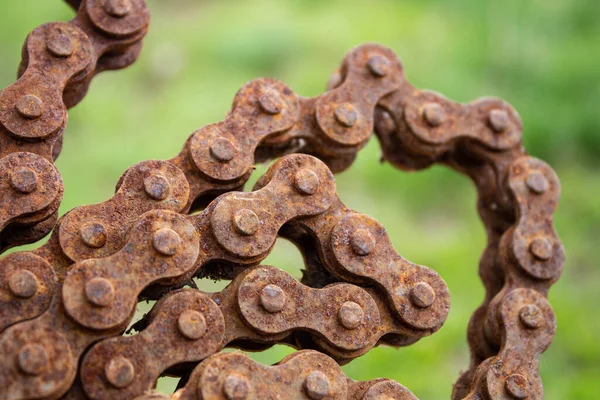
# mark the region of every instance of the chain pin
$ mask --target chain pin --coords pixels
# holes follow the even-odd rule
[[[331,388],[331,384],[329,378],[323,372],[319,371],[312,371],[306,378],[304,383],[304,387],[308,396],[314,400],[319,400],[329,395]]]
[[[435,292],[429,284],[425,282],[419,282],[410,290],[410,299],[412,303],[416,306],[420,308],[427,308],[431,306],[435,300],[436,296]]]
[[[100,277],[94,277],[86,283],[85,287],[85,291],[86,297],[90,303],[100,307],[105,307],[109,305],[113,302],[115,296],[115,292],[113,284],[108,280],[104,278]]]
[[[352,104],[348,103],[344,103],[337,106],[334,113],[336,120],[342,125],[349,128],[355,125],[358,119],[358,112]]]
[[[16,110],[22,117],[30,119],[35,119],[39,118],[42,114],[44,110],[44,104],[42,100],[37,96],[32,94],[26,94],[21,97],[15,105]]]
[[[349,330],[353,330],[357,328],[362,322],[364,318],[364,312],[361,306],[357,303],[350,301],[346,301],[341,307],[338,313],[338,320],[345,328]]]
[[[179,331],[182,335],[188,339],[192,340],[196,340],[200,338],[205,334],[207,330],[207,326],[206,321],[204,317],[200,312],[193,310],[185,310],[179,317],[177,322]]]
[[[262,306],[267,312],[272,313],[277,313],[283,310],[285,306],[287,300],[286,295],[282,288],[277,285],[269,284],[262,289],[260,293],[260,301]]]
[[[423,115],[425,119],[431,127],[436,127],[440,125],[444,122],[446,118],[446,114],[443,108],[439,104],[435,103],[429,103],[424,106],[423,111]]]
[[[161,228],[154,233],[152,242],[155,250],[159,253],[166,256],[173,256],[177,251],[180,245],[181,241],[179,234],[173,230],[169,228]]]
[[[260,221],[256,213],[251,210],[247,209],[241,209],[234,215],[233,219],[233,223],[236,230],[241,234],[246,236],[250,236],[255,234],[258,230],[260,226]]]
[[[30,298],[35,295],[38,289],[38,282],[36,277],[30,270],[21,269],[14,272],[9,276],[8,281],[8,287],[11,293],[15,296],[22,298]]]
[[[94,222],[90,222],[92,223],[87,223],[81,226],[79,233],[81,239],[86,246],[93,248],[99,248],[103,247],[106,243],[107,239],[107,234],[106,229],[103,224]]]
[[[25,345],[18,354],[18,367],[24,372],[31,375],[40,375],[47,367],[49,363],[49,356],[46,350],[43,346],[34,343]]]
[[[118,355],[110,360],[105,367],[105,375],[110,384],[117,388],[121,389],[127,387],[132,383],[135,376],[135,370],[133,365],[129,359]]]

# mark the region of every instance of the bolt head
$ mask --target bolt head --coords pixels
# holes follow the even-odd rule
[[[423,115],[428,124],[433,127],[436,127],[440,125],[444,122],[446,118],[446,114],[442,106],[436,103],[429,103],[424,106],[423,111]]]
[[[91,222],[85,224],[81,226],[79,233],[81,239],[86,246],[93,248],[99,248],[103,247],[106,243],[107,239],[107,233],[106,229],[103,224],[95,222]]]
[[[355,125],[358,119],[359,115],[356,109],[352,104],[348,103],[342,103],[335,108],[334,115],[337,121],[342,125],[349,128]]]
[[[308,397],[314,400],[319,400],[329,395],[331,390],[331,384],[329,379],[326,374],[320,371],[313,371],[307,376],[305,380],[304,385],[305,390]]]
[[[248,398],[250,393],[250,384],[247,377],[241,374],[236,373],[232,373],[226,377],[225,381],[223,385],[223,393],[228,400],[244,400]]]
[[[529,174],[526,180],[526,184],[529,189],[535,193],[540,194],[544,193],[549,187],[549,183],[545,175],[540,172],[536,171]]]
[[[22,298],[30,298],[35,295],[38,289],[38,282],[36,276],[30,270],[20,269],[13,272],[8,278],[8,289],[14,296]]]
[[[272,313],[276,313],[281,312],[284,308],[287,300],[286,295],[283,289],[277,285],[269,284],[262,289],[260,293],[260,302],[262,306],[267,312]]]
[[[31,169],[27,167],[20,167],[13,170],[10,174],[10,184],[14,190],[20,193],[24,194],[28,194],[34,192],[37,188],[38,183],[37,176],[36,172]]]
[[[131,8],[131,4],[130,0],[105,0],[104,6],[104,10],[110,15],[116,18],[121,18],[126,16],[129,12]]]
[[[374,55],[368,59],[367,65],[372,74],[378,77],[382,77],[386,76],[389,72],[391,67],[391,63],[386,57],[379,55]]]
[[[520,374],[510,374],[505,381],[505,389],[510,396],[517,399],[524,399],[528,397],[529,389],[528,387],[529,385],[528,379],[524,376]]]
[[[94,305],[100,307],[105,307],[109,305],[113,302],[115,295],[115,290],[113,284],[108,280],[104,278],[100,277],[94,277],[87,282],[85,286],[85,292],[87,300]]]
[[[260,221],[258,217],[254,211],[247,209],[241,209],[234,214],[233,220],[233,224],[237,232],[245,236],[249,236],[253,235],[257,232],[260,227]]]
[[[23,346],[18,355],[18,365],[21,370],[27,374],[34,375],[39,375],[46,369],[49,363],[49,356],[46,350],[43,346],[34,343]]]
[[[365,256],[371,253],[375,249],[376,242],[373,236],[369,230],[360,228],[356,230],[352,235],[350,239],[350,244],[352,249],[354,253],[360,256]]]
[[[359,304],[351,301],[346,301],[341,307],[338,313],[338,319],[344,328],[351,330],[358,328],[364,319],[364,312],[362,308]]]
[[[178,251],[181,241],[179,234],[173,230],[169,228],[162,228],[154,232],[153,239],[152,243],[155,250],[159,253],[166,256],[172,256]]]
[[[309,195],[313,195],[318,189],[320,182],[318,176],[313,171],[306,169],[300,169],[295,175],[294,181],[296,189],[302,194]]]
[[[506,111],[501,109],[492,109],[489,114],[489,125],[496,133],[500,133],[504,131],[508,128],[509,123],[509,119],[508,115]]]
[[[226,163],[230,161],[234,158],[237,151],[233,143],[229,140],[225,138],[218,138],[211,144],[209,150],[212,157],[216,160],[222,163]]]
[[[264,112],[268,114],[275,115],[280,114],[283,108],[284,104],[282,99],[278,91],[270,87],[262,88],[262,92],[258,98],[258,102],[261,108]]]
[[[35,119],[39,118],[42,114],[44,110],[44,104],[42,100],[37,96],[32,94],[26,94],[19,99],[15,105],[16,110],[22,117],[30,119]]]
[[[548,239],[544,238],[536,238],[532,240],[529,246],[530,253],[536,258],[542,261],[545,261],[551,258],[553,254],[553,248],[552,244]]]
[[[181,334],[188,339],[192,340],[196,340],[202,337],[206,333],[207,329],[207,324],[203,314],[195,310],[185,310],[179,317],[177,323],[178,328]]]
[[[72,55],[74,51],[74,47],[71,38],[67,35],[63,33],[59,33],[51,38],[46,44],[47,48],[54,56],[59,57],[68,57]]]
[[[431,306],[435,300],[436,297],[435,292],[429,284],[425,282],[419,282],[410,290],[410,299],[412,304],[420,308],[427,308]]]
[[[526,305],[519,310],[519,317],[521,321],[526,328],[532,329],[536,329],[540,327],[543,321],[543,317],[542,312],[537,306],[533,305]]]
[[[135,376],[135,370],[133,365],[129,359],[121,356],[118,356],[111,359],[105,366],[105,375],[110,384],[117,388],[124,388],[128,386],[132,383]]]
[[[155,200],[160,201],[165,199],[169,196],[170,188],[170,184],[164,176],[156,174],[147,176],[144,180],[144,188],[147,195],[151,198]]]

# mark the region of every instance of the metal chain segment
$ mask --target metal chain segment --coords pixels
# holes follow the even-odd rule
[[[196,290],[182,290],[163,297],[155,306],[149,317],[150,325],[138,335],[111,338],[98,343],[86,355],[82,364],[82,384],[88,396],[93,399],[131,399],[153,387],[157,379],[167,368],[179,363],[200,361],[217,352],[222,346],[226,327],[222,313],[217,304],[206,295]]]
[[[296,225],[290,228],[297,233],[291,237],[286,235],[287,229],[281,234],[296,243],[303,241],[315,241],[314,246],[319,249],[321,265],[338,279],[359,284],[375,284],[388,296],[386,300],[396,317],[412,330],[433,332],[440,328],[446,317],[450,306],[449,294],[443,280],[435,271],[409,262],[400,256],[393,247],[385,229],[379,222],[363,214],[359,214],[345,207],[338,198],[328,210],[326,214],[311,218],[303,218],[295,220],[289,225]]]
[[[370,400],[387,398],[401,400],[417,399],[407,388],[393,381],[385,379],[358,382],[346,377],[337,363],[323,354],[309,350],[304,350],[292,354],[273,366],[263,366],[241,353],[223,353],[212,356],[197,366],[186,385],[170,397],[149,393],[139,396],[135,400],[168,399],[174,400],[265,399],[285,398],[290,399],[311,399],[316,400],[325,399]]]
[[[206,295],[194,290],[188,289],[168,294],[155,305],[150,315],[148,327],[137,336],[106,339],[93,347],[87,354],[82,365],[82,382],[88,396],[95,399],[109,398],[128,399],[153,387],[156,380],[167,366],[205,359],[208,354],[197,352],[199,344],[211,343],[212,355],[227,345],[236,347],[242,339],[274,344],[298,330],[307,330],[322,337],[332,345],[352,351],[361,346],[363,354],[375,345],[384,328],[380,323],[376,304],[367,292],[353,285],[340,283],[323,289],[312,289],[298,283],[283,271],[273,267],[259,266],[241,274],[222,292],[210,295],[214,300],[211,307],[221,309],[216,318],[213,311],[199,311],[188,305],[188,298],[196,296],[208,299]],[[127,382],[115,384],[110,377],[110,366],[116,363],[133,366]],[[170,348],[168,355],[161,355],[162,367],[151,361],[145,350],[149,344],[158,349]],[[213,325],[207,321],[224,319],[225,322]]]
[[[541,294],[531,289],[516,289],[509,292],[503,298],[497,309],[498,314],[496,322],[501,325],[505,333],[500,350],[497,356],[491,358],[482,363],[475,372],[474,387],[466,399],[493,398],[539,399],[543,398],[543,388],[538,369],[539,358],[542,352],[546,350],[555,334],[556,326],[555,316],[549,303]]]
[[[503,305],[513,294],[521,303],[519,317],[530,329],[541,305],[518,290],[526,286],[546,296],[549,286],[558,278],[565,257],[550,217],[558,199],[558,182],[550,168],[525,155],[520,142],[521,122],[513,108],[500,100],[485,99],[461,106],[434,93],[416,90],[403,78],[402,67],[391,51],[372,44],[356,48],[343,61],[339,73],[330,81],[331,91],[315,99],[296,98],[289,89],[275,81],[268,81],[244,95],[237,95],[230,120],[208,127],[193,135],[180,155],[170,161],[185,174],[190,165],[216,184],[241,185],[249,173],[253,152],[259,161],[297,150],[322,157],[335,173],[348,167],[367,140],[374,122],[386,158],[402,169],[420,169],[440,161],[470,176],[479,189],[478,209],[488,230],[489,242],[479,269],[487,290],[486,302],[475,312],[469,327],[472,365],[455,386],[454,398],[467,396],[470,387],[479,388],[486,372],[487,396],[495,398],[537,396],[542,393],[536,366],[530,367],[509,350],[525,340],[521,335],[508,335],[509,325],[499,318]],[[382,340],[401,346],[418,340],[413,331],[428,334],[440,327],[436,323],[444,313],[415,319],[402,308],[389,313],[378,291],[385,288],[385,303],[394,308],[398,298],[417,308],[427,309],[439,299],[425,272],[400,291],[393,278],[374,270],[370,247],[379,242],[379,225],[340,206],[348,215],[334,211],[335,203],[321,215],[333,216],[340,226],[338,234],[326,234],[319,238],[319,254],[304,252],[315,276],[306,280],[323,287],[323,283],[341,279],[356,283],[377,283],[377,290],[367,290],[378,306],[381,319],[399,330]],[[274,239],[247,239],[262,229],[256,210],[236,208],[252,201],[252,195],[232,195],[219,210],[224,219],[232,217],[230,225],[191,217],[201,238],[210,237],[208,249],[216,242],[223,255],[215,261],[246,265],[259,262],[263,251],[268,253]],[[123,326],[104,332],[86,332],[66,316],[56,296],[54,302],[41,318],[12,326],[5,334],[26,335],[24,327],[40,331],[43,326],[66,332],[67,342],[80,340],[72,348],[76,361],[84,348],[97,339],[117,334]],[[128,1],[108,0],[81,4],[80,15],[87,4],[95,11],[101,3],[105,14],[85,11],[97,28],[116,37],[135,34],[132,26],[116,26],[111,18],[126,18],[131,6]],[[43,375],[37,361],[49,358],[40,336],[30,346],[16,340],[11,343],[22,347],[18,357],[20,373]],[[33,272],[21,268],[6,277],[12,302],[17,293],[34,295],[19,298],[34,299],[40,282]],[[19,218],[12,220],[2,233],[15,233],[15,242],[29,240],[49,227],[55,212],[30,213],[30,221],[43,221],[29,229],[18,226]],[[276,204],[281,217],[266,216],[269,230],[277,228],[303,239],[299,246],[306,250],[306,226],[295,221],[285,226],[289,203],[285,197]],[[69,378],[47,385],[10,387],[19,399],[37,393],[63,393],[74,373],[72,357],[66,361]],[[70,262],[63,254],[56,234],[47,247],[38,250],[41,257],[50,260],[60,283]],[[134,279],[136,292],[157,279],[166,285],[179,285],[201,267],[201,263],[186,271],[154,276],[148,281]],[[106,68],[124,66],[136,57],[140,40],[122,52],[103,58]],[[313,332],[308,337],[294,333],[296,343],[310,343],[344,361],[344,355]],[[164,195],[167,179],[152,174],[144,179],[145,192],[156,200]],[[111,291],[104,282],[94,281],[86,299],[94,298],[99,308]],[[103,241],[102,229],[94,225],[78,235],[93,248]],[[301,172],[294,189],[306,195],[315,190],[315,178]],[[67,105],[85,90],[67,91],[68,87],[88,87],[71,76],[63,90],[63,99]],[[116,240],[101,257],[118,257],[127,229],[119,231]],[[270,133],[255,127],[256,110],[273,117]],[[157,241],[167,254],[178,245],[170,232]],[[38,102],[28,98],[21,107],[24,114],[37,114]],[[545,314],[549,329],[545,329],[548,344],[553,336],[554,318],[551,309]],[[415,272],[415,266],[402,259],[391,249],[394,262]],[[127,211],[129,225],[150,207]],[[51,155],[57,156],[61,135],[52,136]],[[353,304],[345,307],[351,326],[358,311]],[[189,196],[185,209],[165,212],[187,212],[197,204],[194,196]],[[72,259],[84,264],[93,251],[80,258],[78,251],[71,251]],[[41,286],[48,302],[51,278],[46,278]],[[235,109],[248,98],[259,107]],[[12,365],[1,377],[15,383]],[[334,226],[318,221],[317,225],[333,233]],[[537,357],[548,345],[537,346],[531,357]],[[251,127],[250,138],[235,132]],[[136,27],[136,18],[127,18],[128,23]],[[507,364],[510,371],[493,366]],[[252,247],[257,240],[261,243],[257,250]],[[356,257],[367,257],[356,265]],[[234,159],[241,150],[241,162]],[[213,212],[220,202],[213,202]],[[248,320],[242,318],[247,330]]]
[[[10,185],[0,185],[1,198],[11,203],[2,207],[0,218],[0,251],[18,244],[29,243],[38,240],[50,232],[56,221],[56,214],[62,198],[63,188],[62,180],[52,162],[58,155],[62,144],[62,136],[67,120],[67,109],[77,104],[85,95],[92,77],[103,70],[123,68],[134,62],[141,47],[140,42],[147,30],[149,17],[144,0],[128,0],[129,8],[125,14],[116,16],[111,7],[115,0],[89,0],[83,2],[76,17],[72,21],[45,24],[33,30],[26,39],[17,81],[0,92],[0,161],[3,171],[10,176]],[[53,190],[45,190],[38,184],[51,186]],[[31,168],[30,163],[35,163],[38,168]]]
[[[263,137],[278,137],[280,130],[305,130],[307,121],[316,119],[314,105],[318,98],[299,102],[312,105],[298,114],[298,98],[286,86],[272,79],[258,79],[247,84],[237,93],[231,114],[222,122],[200,129],[192,134],[179,155],[168,161],[148,161],[137,164],[129,169],[119,181],[118,190],[113,198],[103,203],[76,208],[65,216],[54,231],[60,246],[53,239],[49,244],[33,252],[49,261],[61,281],[72,262],[90,258],[105,257],[121,249],[125,242],[125,235],[135,220],[143,213],[152,209],[164,209],[179,212],[188,212],[196,208],[198,199],[210,199],[223,192],[238,188],[248,179],[253,163],[252,155]],[[389,56],[390,51],[379,46],[367,45],[353,50],[348,57],[364,61],[362,68],[368,70],[368,58],[370,54],[382,53]],[[3,318],[0,314],[0,327],[7,327],[9,322],[17,322],[17,314]],[[317,139],[325,134],[314,124],[306,133]],[[368,127],[351,130],[356,134],[365,135]],[[47,308],[48,303],[38,303],[38,315]],[[355,106],[364,114],[369,114],[365,104]],[[301,178],[310,185],[312,176]],[[341,92],[336,95],[338,100],[344,98]],[[351,96],[344,104],[353,104]],[[376,80],[372,83],[378,87],[382,84]],[[187,181],[188,191],[182,173]]]
[[[515,111],[505,103],[494,99],[482,99],[461,107],[432,92],[425,94],[408,85],[380,101],[377,113],[375,131],[382,144],[385,158],[401,169],[415,170],[424,168],[436,162],[441,162],[471,177],[476,185],[479,193],[478,209],[488,232],[488,245],[481,258],[480,271],[487,292],[485,301],[474,314],[469,325],[468,334],[472,355],[471,368],[461,376],[454,389],[453,398],[464,398],[475,383],[477,366],[491,364],[490,357],[496,357],[496,363],[508,362],[512,355],[498,353],[502,338],[506,336],[506,327],[499,325],[495,316],[502,301],[520,287],[531,288],[546,296],[550,285],[558,279],[564,263],[564,250],[553,227],[551,216],[557,204],[560,188],[556,175],[547,165],[525,154],[520,141],[521,124]],[[540,378],[537,369],[524,368],[524,379],[534,382]],[[491,398],[515,398],[514,393],[495,391]],[[506,346],[521,346],[519,337],[515,335]],[[531,397],[541,396],[541,386],[531,388]],[[523,398],[529,394],[529,386],[525,385]],[[414,101],[422,107],[412,106]],[[554,315],[548,320],[553,323]]]
[[[322,162],[308,155],[289,155],[276,162],[267,173],[268,181],[260,190],[249,193],[228,193],[218,198],[200,215],[187,217],[193,225],[180,215],[169,211],[157,210],[145,213],[130,231],[128,243],[119,251],[108,257],[84,260],[71,267],[62,286],[62,302],[57,301],[40,317],[28,323],[17,324],[7,330],[0,340],[7,345],[6,354],[17,358],[26,350],[26,346],[16,347],[15,337],[28,329],[35,329],[41,336],[35,340],[43,342],[43,332],[52,331],[57,335],[77,336],[80,343],[63,342],[67,347],[60,354],[70,354],[67,372],[60,376],[41,376],[39,387],[56,389],[47,395],[61,394],[68,385],[65,381],[72,380],[77,360],[85,347],[102,337],[112,336],[121,331],[132,317],[140,290],[154,282],[171,285],[188,278],[211,260],[228,260],[238,265],[255,264],[266,257],[273,245],[280,226],[292,219],[324,213],[335,197],[335,188],[331,173]],[[321,291],[342,301],[337,303],[340,316],[332,321],[337,325],[337,332],[328,326],[316,325],[312,319],[291,320],[301,309],[306,313],[309,309],[300,305],[287,312],[288,322],[280,319],[278,332],[266,332],[262,324],[256,322],[247,302],[252,300],[251,289],[242,284],[238,289],[238,305],[245,323],[260,333],[274,335],[296,328],[317,332],[329,340],[328,344],[341,351],[347,349],[360,355],[376,344],[379,337],[389,333],[376,326],[378,310],[374,300],[362,289],[337,285]],[[366,315],[372,323],[370,338],[363,337],[367,329],[358,329],[357,313]],[[316,296],[312,306],[322,303],[323,296],[304,291],[302,297]],[[0,380],[15,382],[19,380],[14,374],[18,370],[1,376]],[[69,315],[74,321],[64,315],[57,320],[48,316],[61,312]],[[272,214],[266,214],[260,210],[282,210]],[[56,361],[47,356],[46,367]],[[275,270],[271,270],[271,277],[276,278]],[[280,285],[286,288],[282,281],[274,281]],[[294,284],[288,278],[287,287]],[[348,358],[356,355],[343,353]],[[348,340],[356,342],[352,346]]]

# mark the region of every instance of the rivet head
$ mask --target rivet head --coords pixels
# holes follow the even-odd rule
[[[378,77],[382,77],[386,76],[389,72],[391,66],[390,62],[386,57],[379,55],[374,55],[367,60],[367,65],[372,74]]]
[[[374,250],[376,242],[370,231],[366,229],[357,229],[352,235],[350,239],[350,244],[352,249],[354,253],[360,256],[364,256],[370,254]]]
[[[505,383],[505,388],[508,394],[512,397],[518,399],[524,399],[528,397],[529,392],[528,388],[529,384],[528,379],[524,376],[520,374],[512,374],[506,378]]]
[[[320,182],[318,176],[313,171],[306,169],[301,169],[295,174],[294,183],[297,190],[301,193],[307,195],[313,195],[317,190],[319,186]]]
[[[81,226],[79,233],[81,239],[86,246],[93,248],[99,248],[103,247],[106,243],[107,239],[107,234],[106,229],[103,224],[95,222],[91,222],[85,224]]]
[[[135,370],[133,365],[129,359],[121,356],[118,356],[111,359],[105,366],[105,375],[110,384],[117,388],[124,388],[128,386],[132,383],[135,376]]]
[[[223,393],[228,400],[244,400],[248,398],[250,393],[250,384],[247,377],[241,374],[236,373],[232,373],[227,376],[223,385]]]
[[[176,253],[179,248],[181,241],[179,234],[173,230],[169,228],[162,228],[154,232],[152,243],[155,250],[159,253],[166,256],[172,256]]]
[[[435,300],[436,297],[435,292],[429,284],[425,282],[419,282],[410,290],[410,299],[412,303],[416,306],[420,308],[427,308],[431,306]]]
[[[127,15],[131,8],[131,4],[130,0],[106,0],[104,4],[104,8],[107,13],[112,16],[117,18],[121,18]]]
[[[304,386],[306,393],[311,399],[316,400],[322,399],[330,394],[331,386],[330,380],[323,372],[319,371],[312,371],[306,378],[304,382]]]
[[[47,48],[54,56],[59,57],[68,57],[72,55],[74,51],[74,47],[71,38],[67,35],[63,33],[59,33],[48,40],[47,44]]]
[[[218,161],[224,163],[231,161],[234,157],[236,153],[236,149],[232,142],[225,138],[218,138],[211,144],[209,148],[211,156]]]
[[[446,118],[446,114],[443,108],[439,104],[435,103],[429,103],[424,106],[423,111],[423,115],[428,124],[434,127],[436,127],[440,125],[444,122]]]
[[[536,171],[529,174],[526,180],[526,184],[529,189],[537,194],[541,194],[545,192],[549,187],[549,183],[545,175]]]
[[[44,104],[42,100],[37,96],[32,94],[26,94],[19,99],[15,105],[16,110],[21,116],[30,119],[35,119],[39,118],[42,114],[44,110]]]
[[[544,238],[536,238],[531,241],[529,246],[529,250],[532,255],[536,258],[542,261],[545,261],[551,258],[553,253],[553,248],[552,244],[548,239]]]
[[[151,198],[158,201],[164,200],[168,197],[170,190],[170,184],[164,176],[156,174],[148,175],[144,180],[144,188],[147,195]]]
[[[542,323],[542,311],[537,306],[533,305],[526,305],[519,310],[519,317],[524,326],[530,329],[536,329],[540,327]]]
[[[267,114],[276,115],[281,113],[283,106],[283,101],[278,91],[268,87],[269,88],[264,88],[258,98],[258,102],[262,110]]]
[[[377,128],[378,133],[385,135],[392,135],[397,131],[397,127],[396,123],[390,113],[384,110],[382,110],[379,114],[378,120],[377,118],[375,127]]]
[[[18,367],[24,372],[31,375],[39,375],[46,369],[49,363],[49,356],[45,348],[38,344],[26,344],[20,351],[18,355]]]
[[[509,123],[509,119],[508,115],[506,111],[501,109],[492,109],[489,114],[489,123],[491,127],[496,133],[500,133],[504,131],[508,128]]]
[[[36,172],[31,169],[27,167],[20,167],[10,172],[10,184],[14,190],[23,194],[28,194],[33,192],[37,189],[38,181]]]
[[[334,115],[337,121],[342,125],[349,128],[355,125],[358,119],[358,113],[354,106],[349,103],[344,103],[339,105],[335,108]]]
[[[287,300],[286,295],[283,289],[277,285],[269,284],[262,289],[260,293],[260,302],[262,306],[267,312],[272,313],[277,313],[283,310],[285,306]]]
[[[105,307],[109,305],[113,302],[115,295],[115,290],[113,284],[108,280],[104,278],[100,277],[94,277],[87,282],[85,286],[85,294],[88,301],[93,304],[100,307]]]
[[[199,312],[195,310],[185,310],[179,317],[177,322],[179,331],[182,335],[188,339],[192,340],[196,340],[202,337],[206,333],[207,327],[206,321],[203,315]]]
[[[260,226],[260,221],[256,213],[251,210],[247,209],[241,209],[234,214],[233,220],[233,224],[237,232],[243,235],[248,236],[254,235],[258,230]]]
[[[338,315],[338,320],[346,329],[351,330],[355,329],[363,322],[364,318],[364,312],[362,308],[359,304],[351,301],[348,301],[343,304],[339,310]]]
[[[29,298],[33,296],[37,292],[38,288],[38,282],[36,277],[31,271],[23,269],[18,270],[13,272],[8,278],[8,287],[11,293],[15,296],[22,298]]]

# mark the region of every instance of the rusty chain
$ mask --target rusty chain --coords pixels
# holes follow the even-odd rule
[[[2,203],[0,207],[2,249],[37,240],[52,230],[49,242],[35,250],[12,253],[0,258],[0,388],[0,399],[115,398],[170,398],[150,391],[163,374],[184,377],[172,399],[321,398],[351,399],[416,398],[407,388],[386,378],[359,383],[345,376],[339,367],[381,343],[406,347],[441,328],[450,307],[449,291],[441,277],[431,269],[406,261],[394,249],[384,227],[376,220],[347,208],[337,196],[333,174],[349,167],[374,130],[387,161],[401,170],[419,170],[439,162],[469,176],[478,188],[478,210],[487,230],[488,242],[478,270],[486,288],[485,300],[472,316],[468,329],[472,363],[454,387],[453,398],[542,398],[543,390],[538,369],[539,356],[549,345],[555,333],[555,316],[546,298],[549,288],[560,277],[565,255],[551,218],[561,192],[558,179],[550,167],[525,153],[521,143],[522,126],[517,112],[505,102],[487,97],[462,106],[432,92],[415,89],[404,77],[402,65],[391,50],[371,43],[348,52],[324,93],[314,98],[303,98],[275,79],[256,79],[240,89],[225,120],[192,132],[179,154],[168,160],[143,161],[129,168],[120,179],[113,197],[102,203],[75,208],[56,221],[63,188],[60,176],[51,162],[58,156],[68,108],[82,99],[93,76],[103,70],[125,67],[135,60],[150,19],[143,0],[88,0],[68,2],[80,11],[70,23],[45,24],[28,35],[19,80],[0,93]],[[305,259],[306,270],[300,283],[279,268],[261,265],[280,235],[297,244]],[[219,353],[225,346],[258,352],[280,342],[300,350],[273,367],[261,366],[240,353]],[[135,324],[138,334],[122,337],[140,299],[158,299],[151,312]],[[255,162],[279,158],[250,192],[239,192],[250,176]],[[193,287],[192,277],[232,280],[220,293],[205,293]]]
[[[0,189],[2,204],[0,211],[0,251],[13,246],[37,241],[50,232],[56,222],[58,209],[62,199],[63,187],[62,179],[53,164],[62,147],[62,136],[67,123],[67,110],[80,102],[86,93],[92,78],[102,71],[124,68],[134,62],[141,49],[141,41],[148,29],[149,15],[144,0],[133,0],[125,2],[118,0],[88,0],[80,7],[74,19],[68,22],[58,22],[45,24],[33,30],[28,36],[23,47],[23,57],[19,69],[19,79],[0,92],[0,166],[2,185]]]

